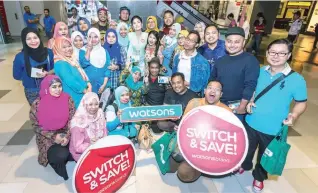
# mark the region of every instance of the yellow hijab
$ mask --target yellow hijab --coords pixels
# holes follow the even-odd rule
[[[149,32],[154,30],[155,31],[159,32],[157,21],[156,17],[154,16],[149,16],[147,19],[147,20],[146,24],[147,28],[145,32],[149,33]],[[155,29],[152,30],[148,28],[148,23],[149,19],[152,19],[155,23]]]
[[[178,35],[178,37],[179,39],[181,35],[182,36],[186,38],[187,38],[187,37],[189,33],[187,30],[181,30]],[[175,51],[177,52],[175,53],[179,53],[183,50],[184,50],[183,46],[178,45],[179,46],[177,46]]]

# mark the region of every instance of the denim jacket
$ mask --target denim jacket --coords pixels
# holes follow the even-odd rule
[[[206,86],[207,86],[210,75],[210,65],[208,62],[201,54],[197,53],[197,55],[191,58],[191,73],[190,86],[189,88],[193,91],[199,93],[200,91],[201,95],[203,93]],[[174,73],[178,71],[178,67],[180,59],[180,54],[175,55],[173,72]]]

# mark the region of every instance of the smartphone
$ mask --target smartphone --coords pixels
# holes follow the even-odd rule
[[[169,77],[165,76],[159,76],[158,79],[158,83],[167,84],[169,83]]]

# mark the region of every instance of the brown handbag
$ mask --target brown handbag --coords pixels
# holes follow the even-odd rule
[[[153,142],[153,138],[149,130],[149,126],[148,124],[144,124],[141,126],[141,130],[140,128],[137,138],[139,146],[140,149],[144,149],[147,150],[151,149],[151,146]]]

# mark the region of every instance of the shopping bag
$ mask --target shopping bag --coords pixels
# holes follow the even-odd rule
[[[169,170],[170,172],[170,157],[176,146],[177,141],[177,137],[175,132],[171,132],[173,133],[166,133],[152,145],[152,148],[156,158],[157,163],[162,174],[166,174]]]
[[[288,152],[290,148],[290,146],[287,142],[288,126],[284,125],[280,132],[278,133],[265,150],[262,156],[261,160],[261,164],[262,166],[269,174],[274,175],[281,175],[283,171],[286,161]]]

